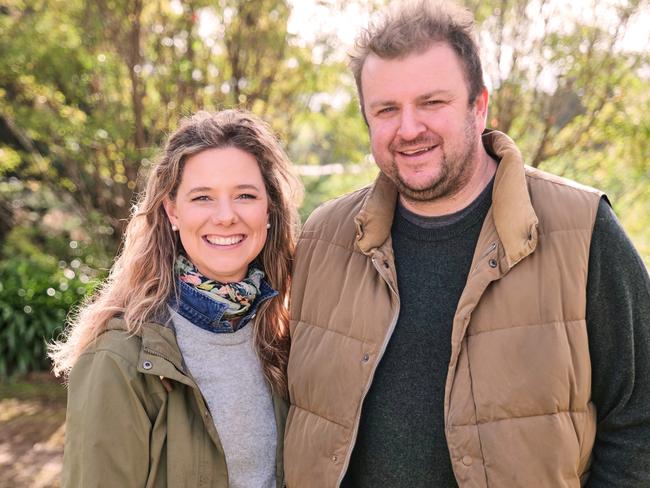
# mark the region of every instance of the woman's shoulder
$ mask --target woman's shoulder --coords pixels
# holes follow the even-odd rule
[[[80,356],[72,368],[68,377],[68,416],[73,419],[74,429],[82,429],[93,423],[104,425],[107,412],[122,412],[126,417],[143,415],[149,421],[154,422],[158,415],[166,394],[166,389],[158,376],[144,374],[139,368],[139,359],[142,348],[141,336],[128,331],[124,319],[111,319],[104,330]],[[96,418],[98,422],[92,422],[88,419]],[[80,421],[80,417],[87,420]]]
[[[157,404],[151,396],[164,396],[165,389],[158,376],[143,373],[141,368],[143,347],[141,335],[128,330],[124,319],[118,317],[110,320],[104,330],[86,349],[79,357],[70,372],[68,379],[69,393],[82,394],[84,389],[91,384],[106,390],[109,395],[136,395],[145,406],[147,411],[154,411]]]
[[[86,349],[81,355],[80,359],[84,358],[86,361],[95,359],[99,356],[105,356],[119,358],[131,366],[137,364],[142,346],[142,340],[138,333],[130,332],[127,328],[126,321],[121,317],[115,317],[110,319],[105,328]]]

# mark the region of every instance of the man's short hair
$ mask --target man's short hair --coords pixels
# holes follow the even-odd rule
[[[363,112],[363,95],[361,83],[361,73],[366,59],[371,53],[383,59],[397,59],[412,54],[424,52],[434,44],[441,42],[447,43],[455,52],[464,68],[464,74],[468,85],[469,103],[473,103],[484,88],[483,75],[475,29],[475,21],[471,12],[450,1],[430,0],[405,0],[400,2],[394,2],[373,21],[358,36],[350,56],[350,66],[354,75]]]

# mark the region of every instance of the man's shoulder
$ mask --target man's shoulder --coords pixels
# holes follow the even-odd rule
[[[596,202],[603,194],[600,190],[564,177],[535,168],[526,165],[525,170],[527,182],[529,187],[538,187],[545,190],[568,194],[586,194],[594,196]]]
[[[303,230],[301,235],[301,239],[313,237],[331,238],[337,235],[354,236],[355,232],[355,225],[354,218],[360,211],[367,197],[371,190],[372,184],[365,187],[325,202],[315,209],[308,218],[304,225]]]
[[[534,168],[526,167],[526,178],[532,205],[540,221],[540,232],[576,228],[583,228],[591,230],[598,208],[599,201],[604,194],[599,190],[564,177]]]

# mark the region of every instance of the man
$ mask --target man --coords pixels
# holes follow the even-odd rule
[[[421,2],[397,5],[359,38],[352,62],[363,114],[369,128],[373,156],[381,172],[374,185],[322,205],[308,220],[298,245],[292,288],[292,347],[288,369],[291,403],[285,440],[286,477],[288,487],[579,487],[650,487],[650,287],[647,271],[599,191],[526,167],[513,141],[499,131],[485,131],[488,102],[470,14],[454,5]]]

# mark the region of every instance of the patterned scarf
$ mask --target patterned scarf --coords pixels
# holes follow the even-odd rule
[[[264,276],[264,272],[252,266],[249,269],[247,277],[243,281],[224,284],[208,278],[201,274],[185,255],[179,254],[175,263],[175,271],[180,280],[192,286],[199,291],[216,301],[228,305],[223,317],[229,319],[241,317],[250,309],[260,291],[261,280]]]

